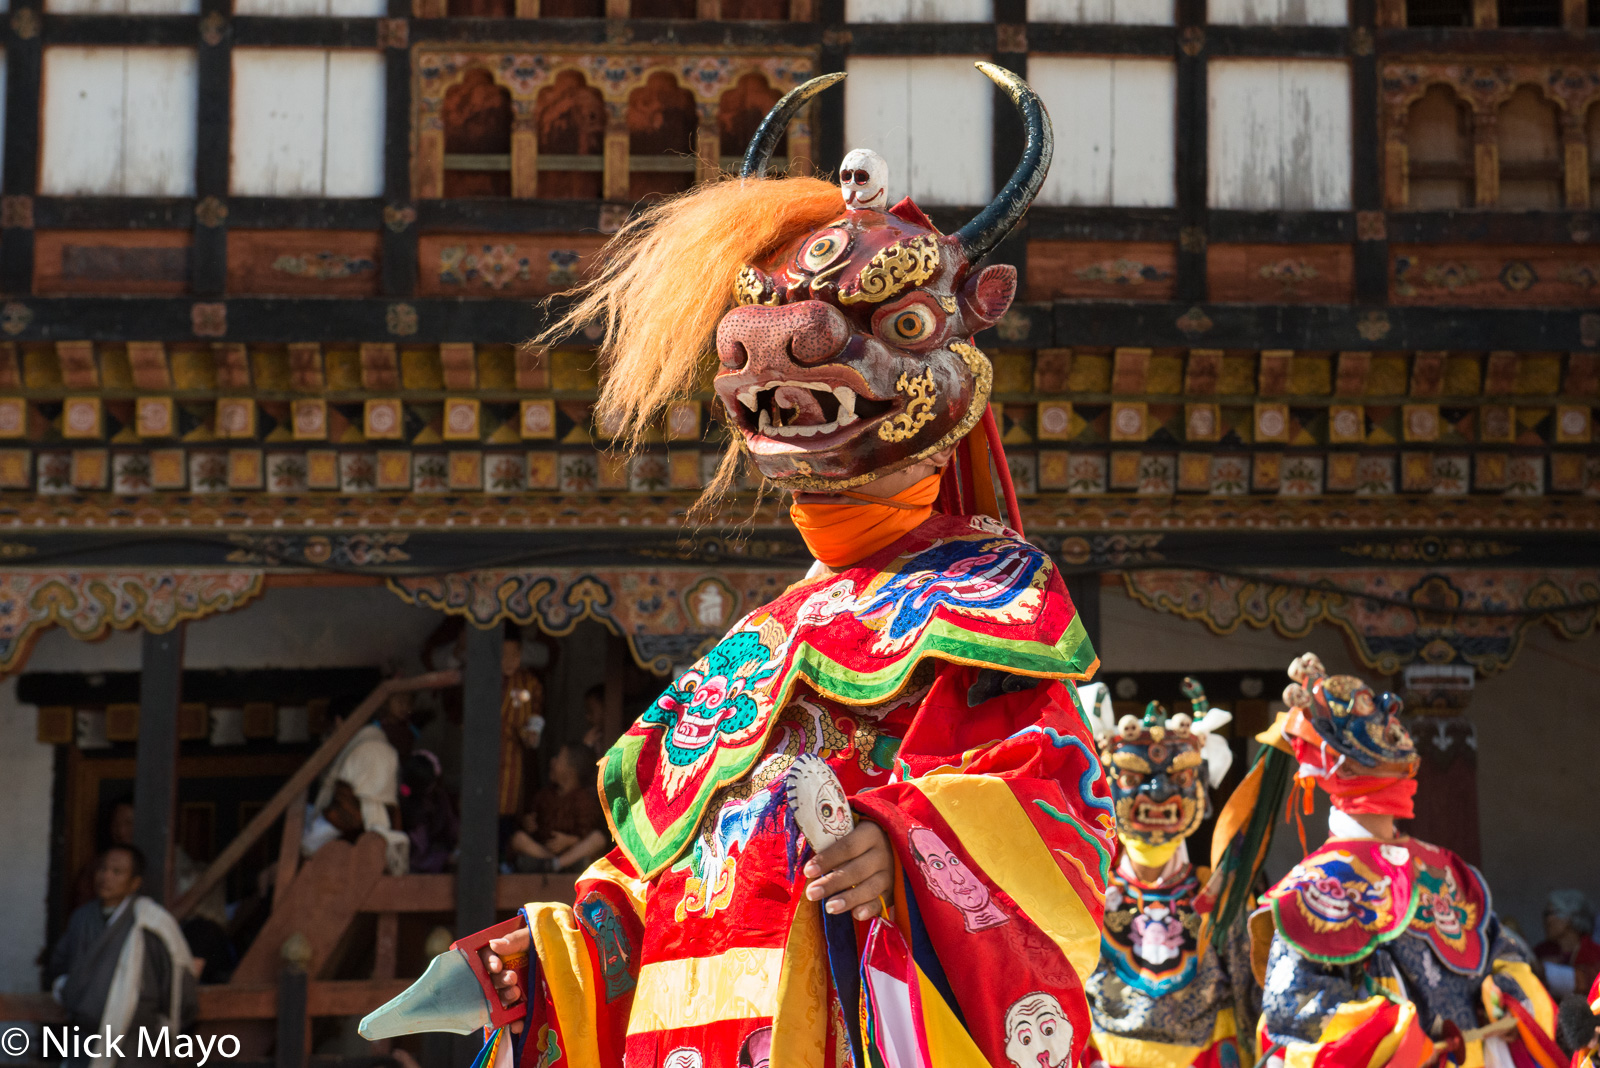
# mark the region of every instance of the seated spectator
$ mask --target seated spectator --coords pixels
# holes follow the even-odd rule
[[[53,992],[73,1025],[114,1035],[135,1034],[139,1028],[159,1029],[168,1025],[180,1031],[194,1018],[196,1002],[192,955],[175,919],[157,903],[139,894],[146,865],[142,852],[130,845],[114,845],[101,854],[94,880],[96,899],[78,908],[70,917],[65,935],[52,951],[48,965]]]
[[[1534,955],[1543,964],[1546,985],[1558,1001],[1569,994],[1586,992],[1600,972],[1600,946],[1592,938],[1595,916],[1594,906],[1581,891],[1573,889],[1551,891],[1544,912],[1545,940],[1534,947]]]
[[[454,804],[443,786],[440,761],[431,751],[419,749],[405,763],[401,793],[402,822],[410,839],[410,871],[421,873],[436,873],[446,871],[454,861],[459,839],[459,818]]]
[[[309,858],[327,843],[340,837],[352,842],[367,830],[382,835],[387,843],[386,870],[395,876],[408,872],[410,838],[396,826],[399,816],[399,783],[400,757],[392,737],[409,738],[410,692],[392,694],[381,720],[362,727],[350,740],[324,776],[315,801],[309,805],[301,846],[302,855]]]
[[[606,747],[602,744],[606,741],[604,725],[605,721],[605,688],[603,684],[592,686],[584,695],[586,730],[582,740],[583,744],[598,754]]]
[[[597,758],[592,748],[580,743],[567,743],[550,763],[551,783],[535,796],[533,808],[523,819],[523,827],[512,835],[509,844],[516,870],[524,872],[560,871],[586,863],[604,852],[610,843],[594,780]]]
[[[101,841],[104,847],[133,844],[134,832],[134,808],[131,800],[125,798],[115,802],[111,807],[105,821],[105,833]],[[74,880],[71,908],[75,909],[96,899],[95,878],[99,865],[99,854],[95,855],[81,866]]]

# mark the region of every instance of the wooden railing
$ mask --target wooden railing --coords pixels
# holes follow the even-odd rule
[[[178,920],[185,919],[210,889],[219,883],[271,827],[280,815],[288,815],[278,861],[277,882],[280,891],[293,876],[296,864],[305,797],[311,784],[340,753],[352,738],[395,693],[448,687],[460,684],[460,672],[453,670],[427,673],[409,678],[384,680],[342,721],[339,726],[230,843],[169,909]]]

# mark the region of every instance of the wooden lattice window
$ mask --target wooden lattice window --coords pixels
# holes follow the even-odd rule
[[[744,76],[719,98],[718,127],[721,158],[720,163],[724,170],[737,170],[743,153],[763,118],[781,96],[779,91],[771,87],[762,75],[751,73]],[[771,162],[775,174],[787,168],[787,132],[780,138]]]
[[[536,106],[539,169],[537,195],[542,198],[599,199],[603,194],[603,153],[607,118],[605,102],[600,92],[588,84],[580,72],[568,70],[557,74],[553,82],[538,94]]]
[[[1440,210],[1472,207],[1474,200],[1474,169],[1471,109],[1445,85],[1432,85],[1409,109],[1406,128],[1408,171],[1408,190],[1407,207],[1414,210]]]
[[[1562,206],[1562,150],[1557,107],[1533,86],[1523,85],[1501,106],[1497,126],[1499,149],[1499,208],[1515,210],[1559,210]]]
[[[630,93],[627,106],[626,121],[629,134],[629,199],[637,200],[652,194],[668,194],[687,190],[693,183],[696,169],[695,138],[698,121],[695,98],[668,73],[657,72],[650,75],[644,85]]]
[[[1498,19],[1500,27],[1559,27],[1562,23],[1562,0],[1498,0]]]
[[[1473,24],[1471,0],[1406,0],[1405,8],[1407,25],[1414,27],[1469,27]]]
[[[444,162],[443,195],[447,197],[507,197],[511,195],[511,148],[512,108],[509,91],[496,83],[489,71],[475,67],[466,71],[461,80],[446,93],[442,109],[444,129]]]

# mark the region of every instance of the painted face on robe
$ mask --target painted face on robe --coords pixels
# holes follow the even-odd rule
[[[970,933],[1009,923],[1009,917],[994,902],[987,886],[935,832],[928,828],[916,827],[910,831],[908,838],[915,862],[929,889],[935,896],[959,909],[965,929]]]
[[[1065,1068],[1071,1061],[1073,1028],[1058,999],[1049,993],[1035,992],[1020,999],[1008,1009],[1005,1020],[1007,1058],[1015,1068]]]
[[[738,1068],[770,1068],[772,1037],[772,1028],[768,1026],[756,1030],[748,1037],[741,1047],[738,1057]]]
[[[1184,713],[1169,717],[1164,707],[1152,700],[1147,707],[1144,718],[1124,715],[1106,743],[1101,759],[1112,769],[1111,789],[1120,837],[1150,846],[1159,846],[1193,833],[1205,816],[1205,786],[1202,775],[1202,739],[1192,732],[1192,718]]]
[[[839,180],[846,206],[850,210],[871,210],[883,211],[888,208],[888,164],[878,153],[865,149],[854,149],[846,154],[840,166]]]
[[[1015,224],[1043,181],[1052,149],[1049,122],[1035,94],[1016,76],[985,63],[979,68],[1011,95],[1024,117],[1029,142],[1015,174],[993,203],[955,234],[941,234],[909,199],[885,210],[888,169],[876,154],[857,149],[842,170],[846,213],[744,267],[735,285],[736,306],[718,325],[719,368],[714,384],[729,419],[762,474],[791,489],[827,492],[856,486],[918,462],[954,444],[976,424],[989,400],[993,367],[970,339],[999,320],[1013,302],[1018,277],[1011,265],[974,266]],[[829,80],[819,79],[786,95],[762,124],[745,159],[744,177],[763,175],[777,129]]]

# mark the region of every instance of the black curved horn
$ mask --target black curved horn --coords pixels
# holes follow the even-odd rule
[[[800,109],[818,94],[846,77],[845,72],[835,72],[813,78],[787,93],[772,108],[759,126],[748,147],[740,173],[741,178],[764,178],[772,155],[789,122]]]
[[[964,252],[969,263],[975,263],[1003,240],[1031,204],[1047,174],[1053,156],[1053,134],[1050,120],[1037,94],[1016,74],[988,62],[977,62],[975,66],[1009,95],[1023,118],[1026,129],[1026,142],[1022,156],[1009,181],[990,204],[956,233],[955,239]]]

